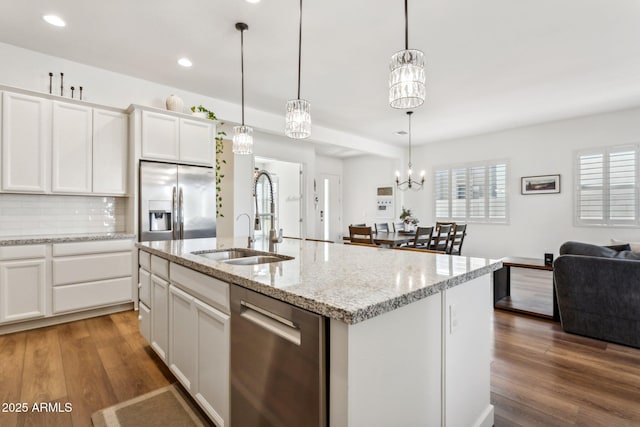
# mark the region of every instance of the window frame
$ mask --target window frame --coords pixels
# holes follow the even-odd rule
[[[638,184],[640,180],[640,144],[622,144],[624,145],[607,146],[576,150],[574,153],[574,174],[573,209],[574,225],[580,227],[587,227],[600,228],[604,227],[627,228],[636,228],[640,227],[640,185]],[[610,171],[611,167],[610,158],[611,154],[624,152],[627,151],[633,151],[634,155],[634,168],[635,176],[633,180],[634,186],[633,191],[635,199],[634,208],[634,213],[635,219],[630,220],[622,219],[611,219],[611,209],[610,196],[612,187]],[[602,156],[602,196],[601,200],[602,204],[601,219],[589,219],[581,218],[582,213],[581,204],[582,199],[581,182],[581,158],[587,156],[596,156],[598,155]]]
[[[433,209],[435,221],[450,221],[472,223],[497,224],[509,224],[509,172],[510,166],[508,160],[504,159],[444,165],[434,167],[433,178],[433,195],[434,205]],[[490,218],[491,200],[499,200],[490,198],[491,186],[491,176],[490,169],[496,166],[504,166],[504,217],[496,218]],[[459,175],[464,169],[464,189],[457,189],[456,194],[464,193],[464,216],[454,216],[453,196],[454,171],[458,171]],[[484,200],[480,209],[478,209],[478,203],[473,203],[469,197],[475,193],[471,185],[476,176],[479,168],[482,168],[483,180],[483,192]],[[446,172],[447,199],[438,199],[442,191],[443,172]],[[447,216],[439,216],[438,200],[446,200]],[[480,211],[484,211],[481,217],[476,214]]]

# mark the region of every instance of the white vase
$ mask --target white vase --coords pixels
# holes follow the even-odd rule
[[[170,111],[183,112],[183,109],[184,105],[183,100],[179,97],[175,95],[171,94],[166,100],[166,109]]]

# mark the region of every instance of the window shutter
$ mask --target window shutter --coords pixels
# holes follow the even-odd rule
[[[576,161],[577,176],[576,195],[576,217],[578,225],[638,225],[638,151],[637,147],[619,147],[605,148],[578,153]]]
[[[449,170],[436,170],[435,173],[434,183],[435,187],[434,191],[435,199],[435,214],[436,218],[450,218],[449,187]]]
[[[466,218],[467,204],[467,168],[458,168],[456,169],[452,169],[451,174],[451,179],[452,183],[451,188],[451,218]]]
[[[506,164],[498,164],[489,166],[488,171],[489,190],[488,197],[488,216],[490,220],[506,220],[507,216],[507,169]]]
[[[486,178],[485,174],[486,168],[485,166],[477,166],[469,169],[469,192],[468,196],[469,202],[469,218],[474,219],[482,219],[486,217],[486,189]]]

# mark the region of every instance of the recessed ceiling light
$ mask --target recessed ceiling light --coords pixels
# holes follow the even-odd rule
[[[44,15],[43,18],[46,22],[54,26],[59,27],[65,27],[66,23],[63,19],[56,15]]]
[[[259,3],[262,0],[244,0],[247,2],[253,4]]]
[[[189,59],[185,58],[181,58],[178,60],[178,64],[184,67],[190,67],[192,66],[192,62]]]
[[[403,130],[402,130],[400,131],[395,132],[396,135],[406,135],[409,133]]]

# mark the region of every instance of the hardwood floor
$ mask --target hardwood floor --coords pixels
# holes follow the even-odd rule
[[[497,310],[494,314],[491,377],[491,399],[495,407],[495,426],[639,426],[640,419],[640,350],[564,333],[558,323]],[[0,412],[0,426],[64,426],[83,427],[90,426],[90,416],[95,411],[175,382],[174,378],[137,332],[137,312],[125,312],[36,330],[0,336],[0,403],[28,402],[30,410],[26,413]],[[30,411],[35,402],[53,402],[72,403],[72,412],[46,413]]]

